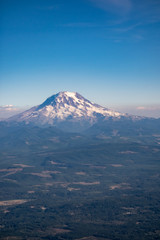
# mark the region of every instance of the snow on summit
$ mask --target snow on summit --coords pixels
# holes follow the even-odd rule
[[[114,117],[118,118],[125,115],[108,109],[93,103],[86,99],[77,92],[73,92],[63,91],[65,92],[60,92],[52,96],[47,99],[41,104],[30,109],[22,113],[11,118],[10,120],[19,122],[23,121],[27,123],[31,123],[43,125],[55,125],[61,122],[70,122],[74,123],[78,122],[82,124],[89,124],[97,122],[98,118],[103,118]]]
[[[79,94],[75,92],[69,92],[65,91],[67,92],[61,92],[48,98],[43,104],[38,107],[38,111],[39,111],[46,116],[48,116],[53,117],[51,118],[57,117],[61,119],[64,119],[70,116],[74,118],[84,117],[88,118],[89,117],[95,118],[95,114],[100,114],[106,116],[112,116],[117,117],[121,115],[120,113],[113,111],[107,109],[91,102],[83,97]]]

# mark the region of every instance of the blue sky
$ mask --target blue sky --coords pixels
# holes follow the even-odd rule
[[[160,0],[63,0],[0,0],[0,31],[1,35],[0,46],[0,105],[32,106],[39,104],[49,96],[60,91],[66,90],[79,92],[87,98],[104,106],[133,106],[160,105]]]

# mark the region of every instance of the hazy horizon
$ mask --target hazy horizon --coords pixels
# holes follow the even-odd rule
[[[124,113],[147,117],[160,118],[160,105],[145,105],[141,106],[135,105],[109,105],[101,104],[101,107],[102,106],[117,111]],[[0,120],[2,120],[10,117],[20,113],[29,109],[37,105],[20,106],[8,105],[2,105],[4,106],[0,106]],[[100,104],[101,103],[96,102],[96,104]],[[38,104],[38,105],[42,103],[42,102]],[[90,100],[89,98],[88,100]]]

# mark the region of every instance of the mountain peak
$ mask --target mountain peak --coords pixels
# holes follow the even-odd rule
[[[57,98],[66,99],[68,100],[70,98],[76,101],[78,101],[78,99],[83,99],[87,101],[87,99],[86,99],[79,94],[80,93],[75,92],[63,91],[65,92],[60,92],[57,94]]]
[[[68,98],[71,98],[76,100],[79,99],[83,99],[87,101],[89,101],[83,97],[83,96],[76,92],[62,91],[64,92],[60,92],[59,91],[58,96],[64,96]]]
[[[71,98],[75,100],[76,101],[79,99],[83,99],[87,101],[89,101],[83,97],[83,96],[76,92],[62,91],[64,92],[60,92],[57,94],[52,96],[57,96],[57,98],[64,98],[68,99]]]
[[[63,95],[74,98],[76,96],[77,92],[61,91],[63,92],[59,92],[58,95]]]
[[[86,99],[78,93],[76,92],[63,91],[51,96],[52,97],[47,98],[47,100],[42,103],[42,104],[38,106],[38,110],[50,105],[58,108],[64,107],[66,108],[68,106],[79,107],[81,105],[86,105],[86,103],[93,104],[88,100]]]

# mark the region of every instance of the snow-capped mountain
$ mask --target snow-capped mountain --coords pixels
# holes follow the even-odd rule
[[[155,119],[130,115],[111,110],[96,104],[86,99],[79,94],[75,92],[66,92],[60,92],[50,97],[45,101],[41,104],[30,109],[24,112],[14,116],[8,119],[7,122],[11,125],[15,125],[15,123],[21,126],[28,124],[35,126],[44,127],[52,126],[64,131],[71,132],[82,132],[86,134],[92,135],[103,136],[137,136],[147,134],[159,134],[160,119]]]
[[[57,126],[63,128],[71,128],[69,127],[75,128],[80,127],[84,129],[94,124],[100,119],[107,119],[110,117],[116,118],[120,118],[127,115],[105,108],[87,100],[78,93],[74,92],[70,92],[64,91],[66,92],[60,92],[57,94],[50,97],[40,105],[34,107],[22,113],[10,118],[9,121],[23,122],[28,123],[32,123],[36,125],[48,125]]]

